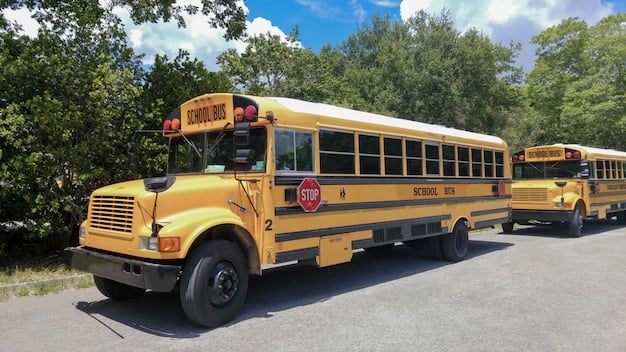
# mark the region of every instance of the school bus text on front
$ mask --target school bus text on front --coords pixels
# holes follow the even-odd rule
[[[433,255],[452,261],[462,261],[468,250],[468,230],[511,222],[511,181],[508,148],[505,142],[496,137],[326,105],[285,98],[260,97],[232,94],[206,94],[185,102],[168,116],[163,125],[163,133],[169,142],[167,175],[121,183],[99,188],[91,194],[87,219],[80,228],[80,246],[69,248],[74,266],[93,273],[96,285],[103,294],[114,299],[136,297],[146,290],[169,291],[178,286],[182,306],[187,316],[197,324],[210,327],[218,326],[234,318],[245,301],[249,275],[261,275],[266,268],[285,263],[308,263],[322,267],[350,261],[355,251],[390,252],[398,244],[428,249]]]
[[[577,237],[582,235],[583,221],[590,218],[604,219],[616,217],[619,224],[626,224],[626,152],[584,146],[573,144],[555,144],[527,148],[512,155],[513,179],[512,193],[513,197],[513,222],[503,224],[503,232],[512,232],[514,223],[525,224],[536,222],[544,222],[566,225],[566,230],[572,235]]]

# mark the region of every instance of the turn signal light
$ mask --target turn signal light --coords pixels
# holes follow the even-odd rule
[[[158,251],[161,252],[175,252],[180,251],[180,237],[159,237],[158,240]]]

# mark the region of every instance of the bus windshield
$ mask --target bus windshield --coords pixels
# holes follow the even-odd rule
[[[513,167],[513,179],[541,179],[564,178],[581,178],[589,174],[584,171],[586,171],[579,160],[574,161],[538,162],[530,162],[514,164]]]
[[[234,159],[233,131],[219,132],[214,132],[172,137],[170,143],[168,157],[168,174],[208,173],[233,172],[235,164]],[[251,130],[250,139],[250,171],[255,172],[265,171],[266,141],[266,128],[256,128]]]

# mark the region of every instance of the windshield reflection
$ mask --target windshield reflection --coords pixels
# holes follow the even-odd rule
[[[171,138],[170,143],[168,157],[168,174],[211,173],[234,172],[234,154],[233,131],[226,131],[221,139],[219,138],[220,132],[215,132],[187,135],[185,139],[180,136]],[[250,141],[250,147],[251,151],[249,159],[251,172],[264,172],[266,164],[266,128],[256,128],[251,130]]]

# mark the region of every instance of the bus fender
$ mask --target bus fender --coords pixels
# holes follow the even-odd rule
[[[237,243],[248,258],[251,273],[260,273],[260,261],[257,247],[253,238],[240,217],[229,209],[220,207],[202,207],[180,212],[170,217],[162,218],[159,222],[165,225],[160,231],[158,235],[167,236],[179,236],[181,239],[181,257],[187,258],[191,254],[192,248],[209,239],[218,239],[229,240]]]

